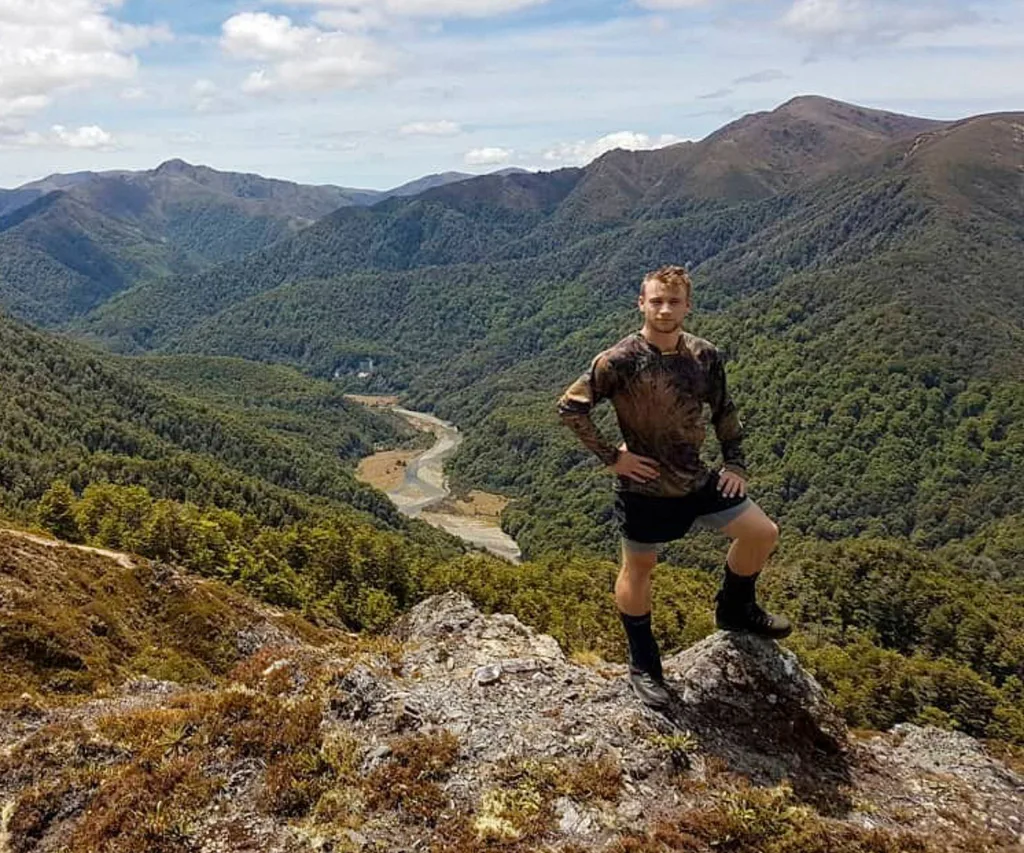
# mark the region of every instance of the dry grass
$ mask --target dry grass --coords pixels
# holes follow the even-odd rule
[[[46,696],[88,694],[114,687],[127,678],[141,674],[185,684],[207,683],[229,671],[242,659],[235,640],[240,629],[270,622],[314,646],[337,640],[340,634],[316,628],[295,614],[271,615],[250,600],[220,584],[196,579],[142,560],[129,567],[102,555],[68,547],[44,545],[0,530],[0,599],[5,603],[0,615],[0,697],[17,696],[26,691]]]
[[[773,788],[758,788],[744,785],[736,789],[714,792],[710,805],[683,810],[671,820],[661,822],[647,833],[619,839],[609,849],[610,853],[670,853],[674,851],[690,851],[704,853],[727,850],[736,853],[938,853],[947,849],[941,842],[915,834],[878,829],[870,830],[823,818],[812,809],[797,802],[790,787],[784,784]]]
[[[136,762],[105,779],[72,834],[70,849],[84,853],[182,853],[194,849],[189,839],[191,818],[208,806],[221,788],[221,780],[206,775],[196,757],[190,756],[157,763]]]

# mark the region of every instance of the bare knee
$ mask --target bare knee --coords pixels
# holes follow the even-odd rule
[[[773,521],[766,519],[764,524],[758,529],[757,538],[758,543],[765,551],[770,552],[777,544],[779,537],[779,528]]]
[[[756,547],[769,553],[777,544],[779,537],[779,528],[775,523],[766,517],[758,525],[747,528],[740,537],[744,544]]]

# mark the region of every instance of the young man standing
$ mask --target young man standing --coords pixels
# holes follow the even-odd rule
[[[560,417],[616,476],[615,515],[622,537],[622,563],[614,593],[629,645],[631,683],[639,698],[652,707],[663,707],[671,701],[663,680],[658,647],[651,630],[651,574],[657,560],[657,545],[683,536],[694,522],[722,532],[732,540],[726,560],[724,584],[716,597],[716,623],[719,628],[781,639],[792,630],[786,617],[768,614],[755,601],[755,581],[778,539],[778,528],[746,494],[746,468],[741,446],[742,426],[726,388],[724,364],[713,344],[682,330],[683,321],[691,308],[691,281],[684,267],[665,266],[644,276],[638,301],[644,327],[598,355],[586,372],[564,392],[559,402]],[[603,399],[611,399],[625,443],[618,449],[601,436],[590,417],[591,408]],[[725,463],[719,472],[710,472],[699,457],[705,434],[703,407],[707,402]]]

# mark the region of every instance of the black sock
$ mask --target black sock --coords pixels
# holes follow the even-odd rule
[[[651,628],[651,612],[638,617],[620,612],[619,614],[625,629],[629,646],[631,665],[635,668],[649,673],[658,679],[662,679],[662,673],[659,649]]]
[[[755,585],[759,572],[749,576],[743,576],[735,573],[726,561],[725,568],[725,575],[722,588],[722,596],[727,603],[741,604],[755,601]]]

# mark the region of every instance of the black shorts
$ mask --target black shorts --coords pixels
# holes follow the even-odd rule
[[[683,537],[695,522],[704,527],[717,530],[723,527],[753,506],[754,502],[747,496],[724,497],[717,488],[718,476],[713,474],[700,489],[682,497],[659,497],[618,490],[615,498],[614,515],[625,546],[628,550],[656,550],[656,545]]]

